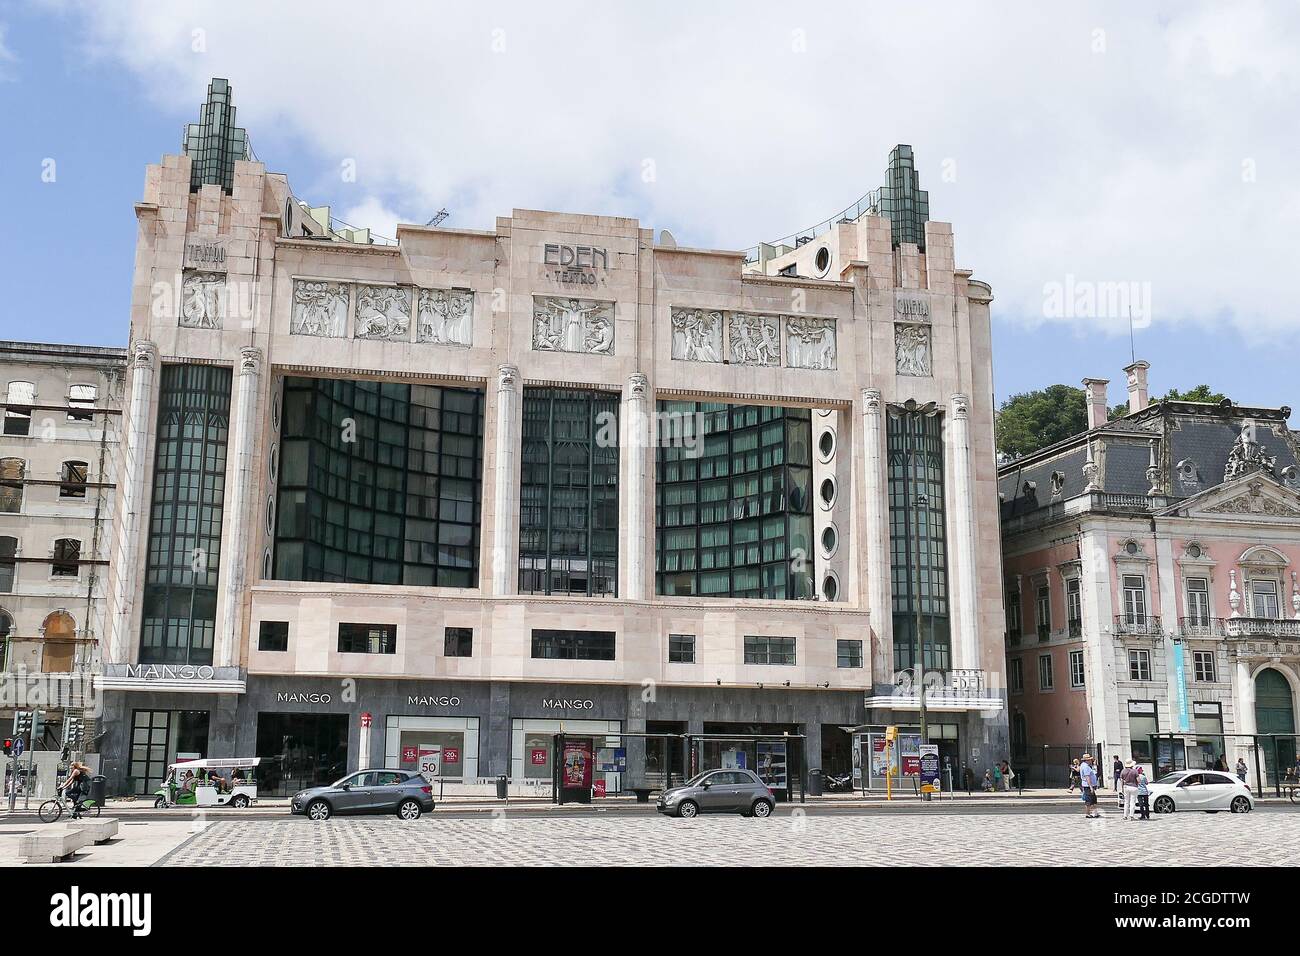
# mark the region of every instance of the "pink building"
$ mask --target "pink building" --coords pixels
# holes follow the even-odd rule
[[[1008,683],[1012,750],[1024,767],[1042,767],[1049,783],[1064,783],[1064,744],[1097,752],[1108,775],[1114,755],[1154,765],[1159,772],[1246,761],[1252,786],[1258,773],[1272,781],[1274,766],[1294,766],[1300,686],[1300,468],[1300,444],[1288,425],[1290,410],[1183,402],[1147,403],[1147,362],[1127,367],[1130,414],[1107,422],[1105,380],[1088,378],[1089,430],[1004,465],[999,470],[1007,625]]]

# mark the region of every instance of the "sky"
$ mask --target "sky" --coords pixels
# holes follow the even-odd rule
[[[227,77],[257,158],[288,177],[297,197],[389,237],[398,221],[424,223],[445,206],[450,227],[487,230],[516,207],[634,217],[687,246],[738,249],[791,234],[835,214],[883,182],[888,152],[897,143],[912,144],[933,219],[953,223],[958,264],[992,285],[996,398],[1087,376],[1109,378],[1111,404],[1125,400],[1122,368],[1135,355],[1149,362],[1152,395],[1205,383],[1246,405],[1300,407],[1295,381],[1300,311],[1293,291],[1300,217],[1300,4],[1179,2],[823,2],[810,9],[765,1],[557,6],[533,3],[171,2],[0,1],[0,210],[0,278],[6,293],[0,338],[124,346],[135,244],[134,202],[142,198],[144,166],[179,150],[183,124],[194,121],[211,76]]]

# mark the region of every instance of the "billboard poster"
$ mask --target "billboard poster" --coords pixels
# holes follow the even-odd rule
[[[920,771],[921,738],[919,734],[899,734],[899,750],[902,760],[902,774],[909,776],[917,776]]]
[[[417,765],[416,770],[427,778],[431,779],[440,775],[441,749],[438,745],[428,744],[420,744]]]
[[[920,744],[919,765],[920,782],[923,792],[933,792],[941,789],[940,778],[940,763],[938,745],[932,744]]]
[[[592,787],[593,763],[592,744],[590,740],[565,740],[562,756],[562,777],[563,787],[575,789],[584,789]]]
[[[747,754],[744,749],[736,747],[732,747],[722,751],[720,755],[721,769],[747,769]]]
[[[892,749],[887,752],[886,739],[883,735],[873,734],[871,738],[871,776],[873,780],[884,780],[887,775],[887,770],[891,763],[896,770],[897,767],[897,748]]]
[[[852,779],[855,781],[860,781],[862,776],[862,763],[863,739],[861,735],[854,735],[852,739]]]
[[[626,773],[626,748],[601,748],[597,754],[597,764],[599,772],[606,773]]]
[[[760,778],[771,790],[788,790],[787,755],[787,745],[782,742],[757,742],[757,772]]]

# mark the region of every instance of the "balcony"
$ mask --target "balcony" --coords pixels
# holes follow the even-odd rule
[[[1157,615],[1145,615],[1121,614],[1114,617],[1114,635],[1160,638],[1164,633],[1161,623],[1161,618]]]
[[[1251,617],[1230,618],[1180,618],[1180,632],[1182,636],[1190,638],[1229,639],[1280,639],[1293,640],[1300,639],[1300,620]]]

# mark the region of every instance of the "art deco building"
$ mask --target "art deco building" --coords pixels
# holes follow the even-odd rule
[[[1148,404],[1147,362],[1127,366],[1129,414],[1114,420],[1107,419],[1106,379],[1086,378],[1089,430],[1004,466],[1001,472],[1012,748],[1033,780],[1043,771],[1052,786],[1066,780],[1067,747],[1093,749],[1110,765],[1113,755],[1155,765],[1158,773],[1246,761],[1252,784],[1273,784],[1277,768],[1295,765],[1297,694],[1300,690],[1300,595],[1295,576],[1300,550],[1300,446],[1287,424],[1291,409],[1173,401]]]
[[[120,735],[105,751],[105,768],[121,787],[145,791],[177,755],[257,754],[267,760],[271,793],[364,766],[414,766],[424,748],[441,748],[443,776],[469,782],[508,773],[515,785],[551,781],[550,735],[561,729],[625,748],[627,779],[650,778],[683,759],[675,748],[623,734],[709,734],[692,760],[745,766],[756,754],[724,735],[790,734],[789,776],[817,767],[848,769],[889,724],[917,724],[917,693],[894,679],[912,664],[919,620],[934,678],[929,733],[955,763],[1005,750],[1001,584],[991,406],[989,288],[955,265],[951,227],[930,221],[908,146],[890,156],[890,184],[814,230],[747,251],[684,248],[627,218],[516,210],[486,231],[401,225],[391,243],[341,225],[295,198],[285,178],[248,159],[223,80],[213,82],[205,129],[190,129],[186,152],[148,168],[139,204],[115,595],[105,706]]]

